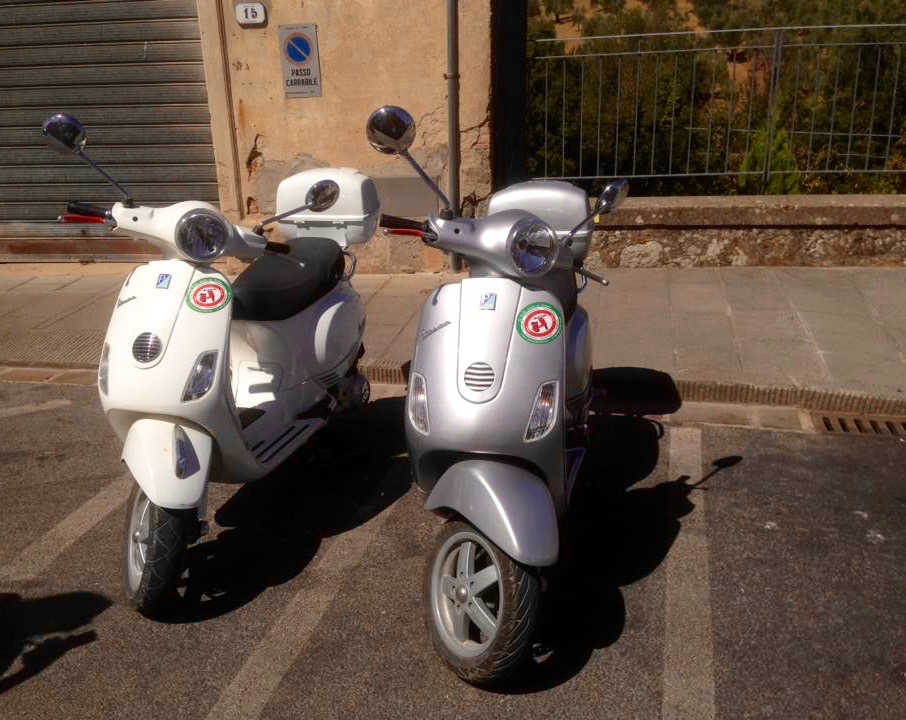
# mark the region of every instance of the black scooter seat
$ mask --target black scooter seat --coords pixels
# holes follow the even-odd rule
[[[324,238],[311,238],[297,244],[292,255],[264,255],[256,260],[236,278],[232,285],[233,293],[233,319],[253,321],[276,321],[288,318],[304,310],[333,289],[343,275],[345,263],[342,251],[335,241]]]

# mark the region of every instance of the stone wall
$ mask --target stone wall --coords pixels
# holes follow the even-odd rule
[[[790,266],[906,266],[906,195],[831,196],[765,196],[629,198],[618,211],[602,219],[586,263],[592,271],[610,267]],[[379,236],[356,252],[362,257],[361,272],[395,272],[438,271],[446,265],[434,256],[426,263],[419,241],[408,238]]]

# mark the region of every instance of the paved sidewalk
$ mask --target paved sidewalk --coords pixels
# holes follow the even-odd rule
[[[609,269],[610,288],[592,286],[580,297],[593,322],[595,367],[636,366],[669,372],[687,400],[721,400],[809,406],[818,409],[906,412],[906,269],[815,268],[720,268],[712,269]],[[55,266],[52,271],[0,265],[0,366],[90,368],[96,365],[106,325],[122,280],[130,266]],[[417,274],[413,275],[359,275],[354,282],[367,304],[366,354],[363,363],[375,381],[399,382],[401,365],[411,358],[420,308],[431,289],[453,278],[444,275]],[[874,404],[854,404],[865,395],[875,399]]]

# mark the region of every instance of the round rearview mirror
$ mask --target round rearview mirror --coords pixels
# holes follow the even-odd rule
[[[56,113],[48,118],[43,124],[42,132],[49,146],[62,154],[69,154],[82,151],[86,142],[86,130],[78,120],[71,116],[63,113]]]
[[[369,143],[378,151],[385,154],[400,154],[406,151],[414,141],[415,133],[415,122],[409,113],[400,107],[392,106],[385,106],[373,112],[366,123],[366,132]]]
[[[601,194],[596,204],[596,213],[605,214],[611,212],[619,206],[625,199],[629,190],[629,182],[625,179],[621,178],[608,183]]]
[[[316,212],[324,212],[335,204],[340,194],[340,188],[337,182],[327,179],[318,182],[311,186],[306,195],[305,200],[305,204],[309,210]]]

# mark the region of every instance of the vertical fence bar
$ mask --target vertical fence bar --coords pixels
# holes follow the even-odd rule
[[[695,107],[694,103],[696,84],[697,53],[693,53],[693,61],[691,79],[691,85],[689,111],[689,122],[687,146],[686,165],[685,173],[689,173],[691,154],[691,149],[693,130],[695,111]]]
[[[898,79],[902,54],[902,43],[897,46],[897,60],[894,78],[890,117],[889,121],[884,163],[884,168],[887,168],[889,157],[895,111],[896,103],[896,98],[898,86]]]
[[[851,154],[852,140],[855,121],[855,114],[861,66],[862,46],[858,46],[857,63],[851,108],[850,126],[848,135],[847,148],[845,167],[845,171],[850,171],[850,167],[849,163]]]
[[[828,136],[828,146],[825,171],[829,171],[830,160],[832,153],[833,134],[835,123],[835,114],[836,108],[840,66],[841,62],[842,51],[838,49],[837,54],[834,85],[830,125]]]
[[[584,146],[583,141],[584,97],[584,74],[585,60],[580,58],[580,93],[579,116],[579,176],[583,176],[583,164]]]
[[[633,144],[632,174],[635,175],[636,171],[636,165],[638,138],[639,110],[640,102],[640,90],[641,68],[642,57],[641,52],[641,39],[637,40],[636,59],[636,77],[635,102]]]
[[[650,168],[649,173],[654,175],[654,166],[657,132],[657,106],[659,83],[660,52],[655,55],[656,62],[654,78],[654,84],[652,114],[653,123],[652,126],[651,147]]]
[[[675,124],[677,97],[678,58],[678,53],[674,53],[674,61],[673,84],[671,99],[671,115],[670,136],[668,160],[668,174],[672,175],[673,151],[674,144]]]
[[[790,151],[795,159],[795,151],[794,147],[797,122],[798,99],[800,83],[800,77],[802,54],[802,47],[796,47],[796,55],[797,59],[796,64],[795,86],[793,96],[793,102],[790,135]]]
[[[618,56],[617,83],[617,101],[615,123],[614,146],[614,165],[613,176],[617,176],[619,151],[619,129],[621,108],[622,70],[622,56]]]
[[[709,172],[712,134],[713,114],[714,96],[716,88],[716,63],[717,51],[715,50],[712,57],[712,79],[708,111],[708,133],[706,149],[705,173]]]
[[[816,46],[814,80],[814,87],[812,105],[812,111],[811,124],[809,136],[809,141],[807,154],[806,171],[810,170],[810,163],[812,152],[814,134],[816,119],[816,114],[818,103],[818,94],[819,86],[821,46]]]
[[[746,135],[745,152],[744,157],[748,157],[751,139],[752,127],[752,119],[755,100],[755,76],[756,74],[754,70],[756,65],[754,58],[750,70],[750,85],[748,103],[748,113]]]
[[[783,32],[778,30],[775,34],[772,55],[771,82],[770,86],[766,122],[766,141],[764,161],[763,182],[764,188],[766,192],[770,179],[775,126],[774,117],[776,111],[779,79],[782,66]]]
[[[729,160],[731,140],[731,131],[732,120],[734,113],[734,106],[736,83],[737,56],[734,49],[730,87],[730,97],[728,110],[726,134],[725,147],[725,160],[724,173],[728,172],[729,168]]]
[[[877,93],[881,58],[882,50],[882,46],[879,45],[877,49],[877,57],[872,104],[870,114],[869,131],[867,141],[865,162],[863,170],[867,170],[869,166],[871,148],[873,137],[873,127],[877,97]]]
[[[561,60],[562,70],[562,91],[561,114],[561,177],[565,175],[565,156],[566,134],[565,108],[566,104],[566,59]]]
[[[599,58],[598,69],[598,106],[597,129],[596,152],[596,175],[601,176],[600,152],[601,146],[601,127],[602,105],[603,66],[603,58]]]

